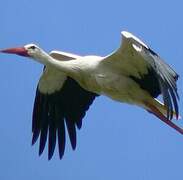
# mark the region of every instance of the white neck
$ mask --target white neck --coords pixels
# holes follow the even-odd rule
[[[40,55],[33,56],[33,59],[47,66],[51,66],[57,68],[55,69],[60,69],[61,71],[65,73],[69,76],[74,77],[76,77],[78,73],[79,70],[80,72],[81,61],[75,60],[76,59],[65,61],[61,61],[53,58],[48,54],[42,50],[39,54]]]
[[[74,59],[63,61],[52,58],[51,56],[42,50],[41,51],[38,55],[37,55],[33,57],[35,60],[47,66],[51,66],[59,70],[77,81],[81,83],[81,81],[85,80],[90,77],[92,73],[98,73],[99,69],[97,68],[100,66],[98,66],[103,59],[103,57],[97,56],[86,56],[75,59]]]

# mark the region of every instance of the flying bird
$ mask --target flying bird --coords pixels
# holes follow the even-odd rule
[[[122,31],[122,42],[119,48],[112,53],[104,57],[98,56],[81,56],[69,53],[54,50],[49,53],[47,53],[35,44],[29,44],[22,47],[12,48],[0,50],[0,52],[5,53],[15,54],[28,57],[44,65],[44,69],[39,81],[36,92],[32,118],[32,145],[39,139],[39,156],[43,153],[47,140],[48,142],[48,159],[50,160],[54,153],[56,142],[58,142],[59,155],[60,159],[64,156],[66,137],[65,133],[67,129],[73,151],[76,147],[76,128],[80,129],[82,125],[82,120],[89,107],[97,96],[101,95],[105,95],[116,101],[122,102],[139,106],[158,117],[158,118],[183,135],[183,129],[179,127],[171,121],[174,117],[179,120],[179,108],[178,104],[179,96],[177,90],[177,86],[176,82],[179,76],[171,67],[167,64],[152,50],[138,38],[128,32]],[[162,94],[163,104],[156,98]]]

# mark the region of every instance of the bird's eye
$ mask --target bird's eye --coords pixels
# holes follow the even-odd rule
[[[32,45],[34,46],[30,46],[29,49],[35,50],[36,48],[36,46]]]

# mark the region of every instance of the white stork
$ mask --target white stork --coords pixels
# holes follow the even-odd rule
[[[57,51],[52,51],[48,54],[35,44],[29,44],[22,47],[5,49],[0,51],[3,53],[11,53],[32,58],[40,63],[44,64],[44,71],[38,84],[34,106],[32,121],[32,145],[36,142],[39,136],[40,141],[39,146],[39,156],[43,151],[48,138],[48,159],[52,158],[57,140],[58,144],[60,160],[63,156],[65,148],[65,125],[66,125],[73,150],[76,148],[76,126],[79,130],[82,125],[82,120],[96,96],[105,95],[116,101],[132,104],[139,106],[158,117],[161,120],[182,134],[183,130],[171,121],[173,117],[179,118],[179,110],[177,100],[179,99],[176,82],[178,78],[177,73],[143,42],[129,32],[122,31],[122,44],[118,49],[109,55],[104,57],[98,56],[80,56],[68,53]],[[164,104],[156,99],[161,93]]]

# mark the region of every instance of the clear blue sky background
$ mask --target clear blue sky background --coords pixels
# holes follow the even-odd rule
[[[78,142],[76,151],[73,152],[68,142],[64,158],[60,162],[57,151],[52,160],[48,161],[46,151],[40,158],[38,155],[38,144],[31,148],[31,116],[37,82],[42,71],[42,65],[22,57],[0,54],[0,60],[0,148],[0,179],[3,180],[33,180],[38,180],[42,179],[47,180],[53,179],[72,180],[102,180],[123,179],[128,180],[183,179],[183,137],[175,131],[164,124],[155,117],[140,108],[115,102],[105,97],[98,98],[88,112],[85,118],[82,130],[78,131]],[[134,1],[130,0],[126,1],[118,0],[94,0],[90,1],[84,0],[15,0],[2,0],[0,7],[1,26],[0,29],[0,48],[18,46],[33,42],[38,44],[47,51],[54,49],[71,52],[83,55],[89,54],[106,55],[118,47],[120,42],[120,30],[127,30],[135,34],[141,38],[173,66],[180,75],[183,76],[183,12],[182,10],[183,4],[182,0],[166,1],[155,0],[151,1],[143,0]],[[181,98],[183,98],[183,86],[182,79],[180,78],[178,85]],[[182,108],[183,104],[180,101],[180,110],[183,115]],[[183,126],[183,121],[176,122]]]

